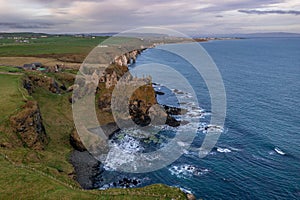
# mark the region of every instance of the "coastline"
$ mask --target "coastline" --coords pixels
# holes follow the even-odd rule
[[[78,146],[85,146],[80,144],[76,145],[77,143],[81,143],[80,138],[75,139],[71,136],[70,140],[74,139],[73,140],[72,145],[75,150],[71,152],[70,159],[69,158],[70,163],[74,166],[75,172],[75,180],[80,184],[83,189],[97,189],[96,185],[97,179],[96,179],[103,171],[103,164],[92,156],[86,149],[78,148]],[[152,44],[147,47],[144,47],[139,49],[135,49],[129,52],[115,57],[114,61],[110,64],[116,64],[120,66],[125,66],[129,72],[129,67],[130,63],[134,63],[138,55],[142,53],[144,50],[155,47],[155,44]],[[176,120],[174,117],[170,116],[174,114],[179,114],[186,111],[179,108],[167,106],[166,105],[162,105],[166,111],[167,115],[167,124],[174,127],[179,126],[181,122]],[[120,130],[114,122],[109,122],[104,125],[100,127],[104,130],[105,134],[112,138],[114,133],[118,132]],[[195,196],[191,194],[183,191],[187,195],[188,199]],[[158,93],[154,92],[155,97],[155,103],[157,103],[157,94]],[[143,111],[139,110],[137,115],[144,114]],[[153,86],[151,83],[151,90],[155,91]],[[138,120],[133,120],[139,122],[140,119],[136,118]],[[96,128],[93,130],[97,132]],[[140,122],[142,125],[143,121]]]

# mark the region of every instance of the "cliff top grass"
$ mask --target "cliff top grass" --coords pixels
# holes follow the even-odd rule
[[[9,161],[7,157],[0,155],[0,198],[3,199],[71,199],[103,199],[136,200],[143,199],[147,200],[154,199],[170,199],[174,198],[179,199],[185,199],[185,197],[179,189],[172,189],[172,193],[170,192],[170,188],[166,186],[158,184],[142,188],[132,189],[114,189],[102,191],[93,190],[85,191],[67,184],[50,175],[25,165],[19,165]]]
[[[26,91],[21,87],[20,82],[22,77],[21,75],[1,74],[1,72],[8,73],[13,72],[10,70],[15,70],[8,67],[0,67],[0,125],[3,120],[8,119],[9,116],[21,107],[24,103],[23,101],[25,97]]]

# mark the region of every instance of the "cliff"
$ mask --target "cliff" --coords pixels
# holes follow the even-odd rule
[[[44,149],[48,142],[48,140],[43,123],[43,122],[40,110],[36,101],[29,101],[23,106],[22,110],[15,115],[10,118],[11,126],[16,134],[18,135],[22,142],[25,147],[28,147],[36,150],[40,150]]]
[[[85,84],[87,90],[74,93],[77,95],[73,100],[76,104],[76,99],[92,91],[89,90],[89,84],[93,84],[97,85],[96,94],[96,111],[98,119],[101,125],[101,128],[108,137],[112,136],[119,129],[114,120],[112,112],[112,96],[113,91],[117,93],[117,98],[114,99],[114,106],[124,107],[127,101],[130,116],[120,108],[113,108],[119,111],[117,113],[117,118],[121,120],[123,125],[127,123],[127,122],[132,120],[137,125],[142,126],[146,126],[152,123],[155,125],[163,125],[155,122],[161,123],[164,122],[169,125],[175,127],[180,125],[180,122],[170,115],[180,112],[174,108],[163,106],[159,106],[156,99],[156,94],[152,84],[151,77],[141,78],[134,77],[129,73],[128,65],[136,61],[136,59],[143,49],[134,50],[119,56],[116,56],[106,69],[105,71],[101,70],[89,71],[94,69],[84,69],[86,74],[90,74],[85,80],[85,82],[78,82],[78,84]],[[100,162],[95,162],[91,156],[83,156],[87,154],[87,150],[81,141],[81,140],[75,128],[70,135],[70,142],[74,149],[77,149],[71,155],[71,162],[74,166],[77,177],[76,179],[83,188],[90,188],[94,187],[93,179],[98,175],[96,174],[87,174],[87,172],[94,173],[94,169],[102,165]],[[119,80],[122,84],[118,84],[117,89],[116,86]],[[128,94],[132,94],[128,100],[127,98]],[[83,163],[91,163],[88,165]]]

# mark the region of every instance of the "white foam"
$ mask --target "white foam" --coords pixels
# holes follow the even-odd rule
[[[268,154],[270,155],[274,155],[275,152],[273,151],[269,151]]]
[[[193,176],[200,176],[209,172],[209,170],[207,169],[202,169],[197,167],[193,165],[189,165],[185,164],[183,165],[173,166],[168,169],[171,173],[173,175],[175,175],[180,178],[185,178]]]
[[[142,148],[139,141],[134,138],[130,136],[125,134],[124,137],[116,142],[114,141],[110,141],[109,146],[110,146],[110,150],[107,155],[106,159],[104,163],[104,169],[108,171],[113,171],[124,164],[129,163],[135,160],[135,153],[144,150],[143,146]]]
[[[284,152],[280,149],[277,147],[274,148],[274,149],[276,153],[280,154],[281,155],[285,155],[285,152]]]
[[[241,151],[243,150],[236,148],[232,147],[228,147],[233,151]]]
[[[217,150],[218,152],[225,153],[230,153],[231,151],[231,150],[226,148],[222,148],[218,147]]]
[[[178,188],[183,192],[187,194],[192,194],[192,191],[181,187]]]

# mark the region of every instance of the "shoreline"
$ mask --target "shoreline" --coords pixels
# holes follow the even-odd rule
[[[96,178],[104,171],[103,164],[92,156],[87,150],[81,151],[75,147],[70,156],[69,162],[74,166],[75,174],[75,180],[80,184],[83,189],[98,189],[96,186],[97,181]],[[128,72],[131,64],[134,63],[138,55],[142,53],[145,50],[151,48],[155,48],[156,44],[150,44],[147,48],[135,49],[127,53],[122,55],[116,56],[114,61],[112,62],[113,64],[117,63],[122,66],[122,65],[126,65]],[[179,114],[179,113],[183,111],[179,108],[164,105],[160,105],[165,108],[168,116],[174,120],[169,119],[169,126],[178,126],[181,122],[176,120],[176,119],[170,116],[175,113]],[[115,128],[110,128],[109,133],[110,131],[109,137],[112,137],[114,133],[120,131],[115,123]],[[112,122],[104,125],[104,127],[108,126],[113,127]],[[192,194],[183,191],[187,196],[191,196]],[[153,86],[151,83],[151,88],[155,91]],[[155,93],[155,98],[157,103],[157,97]],[[124,56],[128,56],[125,58],[124,60]],[[167,187],[172,187],[171,185]],[[128,64],[128,60],[130,61]],[[131,53],[134,52],[134,54]]]

